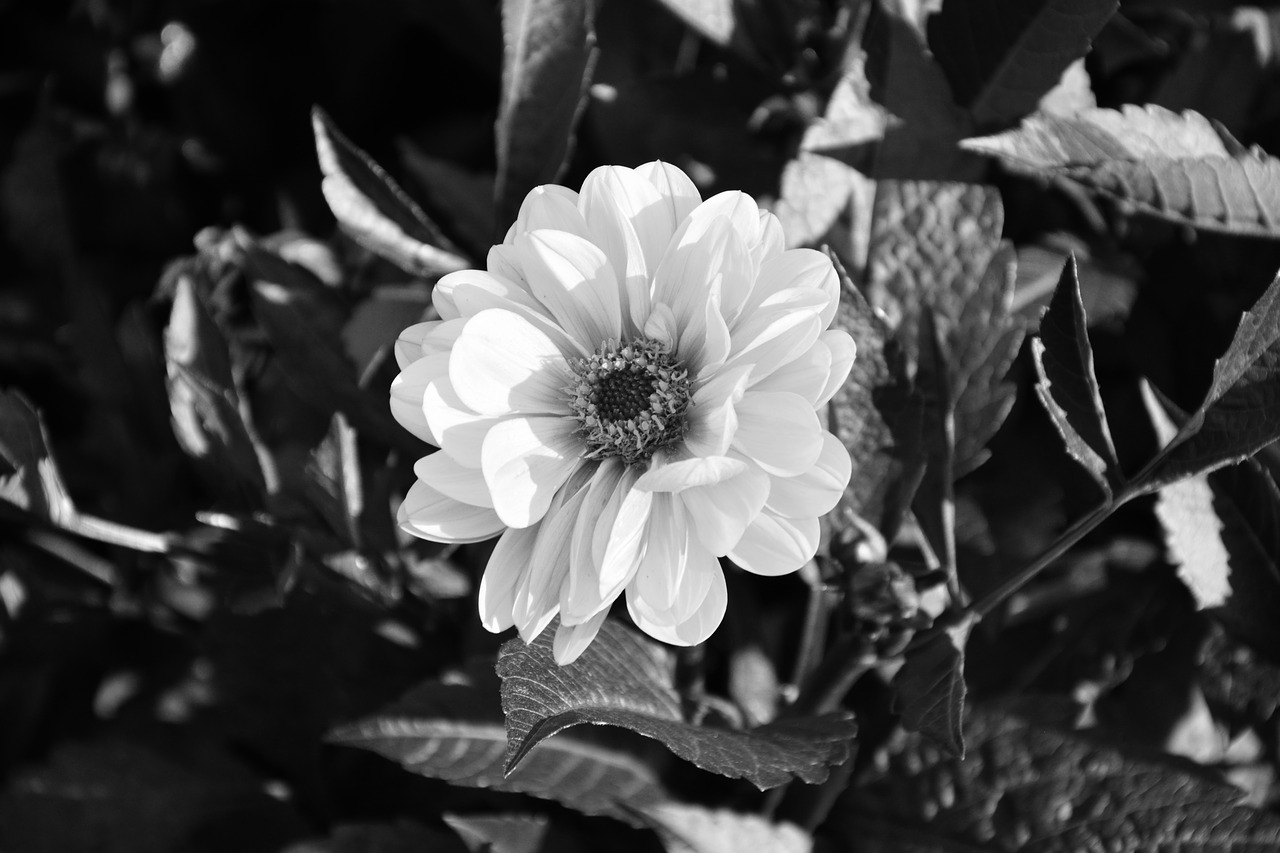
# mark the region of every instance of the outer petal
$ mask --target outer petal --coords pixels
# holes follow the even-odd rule
[[[419,480],[410,489],[398,512],[398,522],[401,528],[415,536],[433,541],[449,543],[463,543],[483,541],[497,535],[505,526],[492,509],[468,505],[448,497]]]
[[[470,409],[482,415],[529,414],[568,414],[567,396],[564,389],[572,384],[574,376],[561,352],[549,337],[518,315],[505,310],[491,309],[479,313],[468,322],[454,346],[449,363],[449,377],[457,395]]]
[[[827,346],[832,355],[832,366],[825,386],[817,401],[817,406],[826,405],[847,380],[856,355],[856,345],[852,337],[842,330],[829,330],[822,333],[820,340]]]
[[[662,624],[661,616],[645,610],[642,602],[628,595],[628,609],[633,619],[640,628],[656,639],[673,645],[690,646],[703,642],[713,633],[723,619],[727,604],[727,590],[723,573],[717,563],[706,567],[710,583],[702,600],[685,619],[673,626]]]
[[[566,331],[589,351],[594,351],[603,341],[615,341],[621,338],[621,307],[618,283],[608,259],[599,247],[582,237],[559,231],[539,230],[517,236],[516,242],[532,292]]]
[[[562,588],[561,607],[562,622],[566,624],[581,624],[611,604],[622,587],[602,581],[601,570],[609,540],[625,499],[632,490],[637,477],[636,472],[626,468],[615,460],[606,460],[599,468],[586,495],[583,509],[574,530],[570,561],[569,583]],[[635,570],[628,568],[623,572],[628,581]]]
[[[574,662],[595,638],[608,615],[608,609],[604,609],[587,621],[578,625],[567,625],[563,623],[558,626],[553,645],[553,655],[558,665],[565,666]]]
[[[684,172],[677,167],[661,161],[652,161],[637,168],[636,172],[656,187],[662,197],[674,230],[702,201],[700,194],[693,182]]]
[[[447,275],[440,279],[432,290],[432,302],[441,317],[448,320],[470,317],[487,308],[502,307],[511,310],[513,305],[518,305],[531,311],[545,313],[532,294],[521,282],[489,272],[478,270],[461,270]]]
[[[823,429],[811,404],[799,395],[787,392],[763,392],[749,391],[737,407],[739,426],[732,446],[758,464],[768,473],[779,476],[794,476],[805,472],[817,461],[822,450]]]
[[[822,452],[815,466],[798,476],[786,478],[776,477],[772,479],[766,506],[770,511],[784,518],[817,518],[832,510],[838,503],[851,478],[852,462],[848,451],[838,438],[825,430],[822,435]]]
[[[752,374],[753,365],[743,365],[719,371],[694,392],[688,414],[688,430],[685,437],[685,446],[694,456],[723,456],[727,451],[737,429],[738,420],[734,406],[742,399]]]
[[[752,465],[736,476],[711,485],[696,486],[677,493],[688,513],[691,530],[711,553],[717,556],[726,554],[740,539],[748,526],[763,508],[769,492],[770,484],[769,477]]]
[[[416,477],[441,493],[455,500],[475,506],[493,508],[493,502],[488,487],[480,470],[463,466],[445,452],[436,452],[418,460],[414,467]]]
[[[687,524],[683,507],[670,493],[654,493],[645,538],[645,549],[635,578],[628,590],[628,595],[641,595],[653,609],[665,611],[671,608],[682,585],[688,558],[687,543]]]
[[[466,406],[456,394],[447,374],[449,355],[442,355],[425,358],[419,364],[428,363],[437,371],[427,382],[422,396],[421,407],[432,432],[436,437],[436,444],[457,461],[465,466],[478,469],[480,465],[480,455],[484,434],[500,419],[476,414]]]
[[[771,257],[762,264],[746,308],[747,312],[753,311],[771,297],[783,291],[800,288],[812,289],[826,296],[821,310],[822,327],[827,328],[834,316],[839,297],[839,281],[832,262],[824,253],[811,249],[793,249]]]
[[[423,406],[424,397],[428,383],[441,375],[447,370],[448,356],[444,354],[426,358],[420,358],[406,366],[394,379],[390,388],[390,407],[393,417],[404,427],[420,439],[438,446],[440,442],[430,427]]]
[[[777,294],[743,319],[732,334],[732,351],[726,363],[731,366],[743,364],[752,364],[762,367],[757,378],[765,377],[764,367],[775,367],[789,363],[807,351],[820,336],[822,329],[820,314],[826,297],[812,289],[793,289]]]
[[[486,567],[479,587],[478,604],[481,621],[486,629],[495,633],[514,626],[513,607],[516,591],[526,574],[541,525],[535,525],[524,529],[509,528],[500,537]]]
[[[759,376],[759,381],[752,382],[752,389],[759,391],[789,391],[805,398],[816,409],[830,377],[832,364],[832,353],[820,337],[812,346],[797,358],[768,373],[768,365],[760,365],[760,373],[752,376]]]
[[[567,232],[585,238],[589,237],[589,229],[579,209],[577,193],[556,185],[542,185],[530,191],[522,203],[515,225],[515,234],[520,235],[534,230],[549,229]]]
[[[542,632],[559,610],[560,591],[568,571],[571,536],[586,493],[584,488],[571,495],[559,494],[540,525],[540,531],[531,556],[528,570],[516,592],[513,610],[514,619],[521,636],[526,642],[530,642]]]
[[[581,442],[575,434],[576,421],[563,417],[528,417],[500,421],[488,430],[482,445],[481,462],[484,478],[493,497],[495,513],[510,527],[526,527],[542,518],[556,493],[580,464]]]
[[[398,367],[402,370],[411,363],[423,357],[424,353],[422,347],[423,340],[431,330],[445,321],[433,320],[414,324],[403,330],[399,335],[393,347],[393,353],[396,359]]]
[[[796,571],[816,555],[820,539],[820,525],[817,518],[795,519],[784,519],[766,509],[762,511],[747,529],[743,537],[728,554],[729,558],[743,569],[759,575],[776,576]]]
[[[699,457],[667,462],[657,462],[636,481],[636,488],[646,491],[661,492],[678,492],[693,487],[713,485],[738,476],[747,470],[749,465],[744,461],[727,457]]]

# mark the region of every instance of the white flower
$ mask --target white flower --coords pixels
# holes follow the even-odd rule
[[[727,595],[719,556],[759,575],[780,575],[800,569],[818,549],[819,517],[835,506],[851,475],[851,461],[844,446],[822,427],[817,414],[847,377],[856,347],[846,332],[827,329],[836,312],[839,282],[829,259],[815,250],[785,250],[779,221],[742,192],[724,192],[704,202],[688,177],[674,166],[654,161],[639,168],[601,167],[587,176],[580,193],[552,185],[531,191],[504,243],[490,249],[486,271],[458,271],[439,280],[432,297],[441,320],[412,325],[400,338],[395,351],[402,371],[392,386],[392,410],[401,424],[441,450],[421,459],[398,518],[405,531],[437,542],[476,542],[501,534],[478,591],[481,620],[493,632],[515,625],[529,642],[560,614],[554,654],[562,665],[575,659],[591,642],[615,599],[625,592],[630,615],[641,629],[663,642],[687,646],[706,640],[724,617]]]

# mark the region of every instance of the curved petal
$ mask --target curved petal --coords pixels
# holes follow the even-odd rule
[[[685,447],[696,456],[723,456],[727,451],[739,424],[734,406],[742,399],[752,374],[753,365],[744,365],[719,371],[694,392],[687,415],[688,427],[685,437]]]
[[[839,297],[839,280],[831,260],[824,253],[811,249],[792,249],[767,259],[761,266],[747,306],[748,311],[754,310],[780,292],[795,289],[814,290],[825,298],[820,311],[823,329],[827,328],[834,316]]]
[[[712,554],[718,556],[726,554],[741,538],[747,527],[764,507],[770,488],[770,478],[762,471],[751,465],[736,476],[714,484],[691,487],[679,492],[679,498],[687,511],[690,521],[690,529]]]
[[[433,375],[427,380],[420,405],[431,431],[437,437],[435,443],[462,465],[479,469],[483,437],[491,427],[501,419],[479,415],[468,408],[456,394],[447,374],[449,355],[443,354],[426,358],[417,363],[434,370]]]
[[[603,526],[597,528],[593,544],[593,556],[599,552],[599,595],[602,600],[614,600],[635,575],[646,543],[645,536],[654,497],[653,493],[635,489],[634,485],[623,497],[601,549],[600,545]],[[608,508],[601,518],[610,514]],[[616,494],[623,494],[620,488]]]
[[[447,274],[438,281],[432,291],[432,302],[439,315],[447,320],[473,316],[481,310],[494,307],[508,307],[513,304],[535,311],[543,310],[531,293],[519,283],[506,277],[485,271],[468,269]]]
[[[449,364],[449,377],[458,396],[470,409],[482,415],[527,414],[566,414],[569,410],[566,389],[574,383],[574,375],[560,350],[549,337],[517,314],[499,309],[490,309],[479,313],[468,321],[453,348]]]
[[[553,643],[553,656],[559,666],[567,666],[576,660],[595,638],[608,615],[608,609],[604,609],[584,623],[577,625],[559,624]]]
[[[820,336],[810,347],[797,358],[768,373],[769,365],[760,365],[757,373],[753,374],[752,390],[760,391],[789,391],[804,397],[816,409],[830,377],[832,364],[832,353]]]
[[[813,407],[805,398],[790,392],[765,392],[749,391],[737,405],[739,424],[732,446],[758,464],[768,473],[779,476],[795,476],[805,472],[817,461],[822,450],[823,430]]]
[[[764,263],[786,251],[785,233],[777,216],[768,211],[761,210],[759,216],[760,238],[756,246],[751,247],[752,256],[757,270],[761,269]]]
[[[603,598],[600,570],[602,559],[624,498],[631,492],[637,475],[616,459],[608,459],[600,465],[587,490],[584,503],[573,532],[573,542],[571,547],[569,580],[561,590],[561,618],[567,624],[580,624],[609,606],[616,594],[609,598]]]
[[[464,543],[484,541],[498,534],[505,526],[491,508],[468,505],[448,497],[419,480],[412,485],[397,514],[398,525],[407,532],[420,538],[447,543]]]
[[[569,556],[572,533],[587,489],[580,489],[572,494],[559,493],[539,526],[540,532],[532,552],[528,570],[514,597],[513,616],[521,637],[529,643],[540,634],[559,611],[559,602],[562,585],[569,569]]]
[[[663,200],[674,231],[692,211],[702,203],[701,195],[691,179],[679,168],[671,164],[660,161],[652,161],[639,166],[636,170],[638,174],[646,179],[657,189]]]
[[[432,320],[414,324],[404,329],[399,335],[393,347],[393,351],[398,367],[402,370],[411,363],[423,357],[422,342],[429,332],[444,321],[438,320]]]
[[[516,591],[526,574],[541,525],[521,529],[509,528],[500,537],[487,564],[479,586],[478,605],[482,625],[491,632],[500,632],[514,625],[513,608]]]
[[[748,470],[749,465],[744,461],[727,457],[698,457],[669,462],[653,464],[636,482],[636,489],[653,492],[680,492],[689,488],[710,486],[739,475]]]
[[[776,477],[772,479],[766,506],[770,511],[784,518],[817,518],[829,512],[837,505],[849,482],[852,470],[852,462],[849,452],[840,440],[828,431],[822,434],[822,451],[815,465],[803,473],[793,477]]]
[[[703,642],[712,635],[722,621],[727,607],[727,589],[723,573],[716,561],[705,567],[708,583],[703,598],[683,620],[672,626],[664,624],[660,615],[644,609],[643,603],[628,596],[628,609],[637,626],[654,638],[673,645],[690,646]]]
[[[745,570],[759,575],[776,576],[790,573],[799,569],[816,554],[820,539],[820,524],[817,518],[784,519],[766,509],[760,513],[728,555],[731,560]]]
[[[811,289],[796,289],[781,292],[745,317],[732,333],[732,350],[726,365],[750,364],[778,366],[791,362],[809,349],[819,337],[823,328],[819,312],[825,303],[825,296]]]
[[[664,611],[672,607],[684,575],[687,561],[687,525],[683,506],[668,493],[654,493],[645,538],[645,550],[638,567],[637,574],[627,594],[639,594],[655,609]]]
[[[566,188],[555,185],[537,186],[527,194],[520,208],[515,225],[515,234],[520,235],[534,230],[549,229],[571,233],[583,238],[590,237],[587,223],[579,209],[579,200],[577,194]]]
[[[820,338],[832,354],[832,363],[826,384],[819,396],[815,408],[828,403],[847,380],[856,357],[856,344],[850,335],[841,329],[824,331]]]
[[[448,497],[474,506],[493,507],[493,501],[483,475],[480,470],[463,466],[444,452],[437,452],[419,459],[414,466],[414,473],[417,478]]]
[[[589,351],[594,351],[603,341],[618,341],[621,337],[621,307],[618,283],[608,259],[600,248],[586,239],[566,232],[540,230],[518,235],[516,243],[532,292],[566,331]]]
[[[428,443],[439,446],[440,442],[430,426],[425,413],[423,402],[428,383],[447,370],[448,355],[438,355],[431,358],[420,358],[406,366],[394,379],[390,387],[390,410],[395,420],[417,437]]]
[[[519,417],[500,421],[489,428],[482,445],[481,468],[493,499],[495,513],[510,527],[526,527],[544,516],[554,496],[581,462],[581,440],[574,434],[577,424],[572,418],[554,417]]]

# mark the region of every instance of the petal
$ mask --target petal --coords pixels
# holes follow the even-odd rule
[[[804,397],[815,410],[830,378],[832,363],[832,353],[820,337],[811,347],[796,358],[767,374],[768,365],[760,365],[757,373],[753,374],[752,389],[758,391],[789,391]]]
[[[759,216],[760,236],[758,244],[751,248],[752,255],[757,271],[761,268],[765,262],[783,253],[786,249],[785,233],[777,216],[770,212],[761,210]]]
[[[785,478],[777,477],[772,479],[766,507],[775,514],[785,518],[817,518],[831,511],[838,503],[850,480],[853,462],[848,451],[841,441],[829,432],[824,431],[821,455],[814,466],[800,475]]]
[[[617,280],[625,284],[626,304],[624,313],[638,329],[649,312],[649,272],[656,269],[676,227],[668,208],[655,186],[635,171],[620,166],[603,166],[592,171],[583,182],[579,202],[595,243],[602,248],[612,265]]]
[[[579,489],[573,495],[559,494],[539,526],[540,531],[532,552],[528,569],[514,598],[513,616],[521,637],[529,643],[542,632],[558,612],[561,588],[569,568],[569,556],[572,532],[586,494],[586,489]]]
[[[842,330],[829,330],[822,333],[820,340],[827,346],[832,356],[832,365],[825,385],[816,402],[815,409],[828,403],[847,380],[856,356],[856,344],[850,335]]]
[[[646,179],[656,188],[663,199],[674,230],[702,201],[700,194],[693,182],[685,173],[676,166],[660,161],[652,161],[637,168],[637,173]]]
[[[498,422],[489,429],[483,440],[481,462],[484,478],[493,497],[495,512],[509,527],[526,527],[542,518],[556,493],[581,462],[581,441],[575,433],[577,421],[564,417],[518,417]]]
[[[480,455],[484,434],[501,419],[478,415],[468,408],[456,394],[447,374],[448,356],[442,355],[421,360],[436,371],[427,383],[422,398],[421,406],[431,431],[437,437],[435,443],[462,465],[476,469],[480,468]]]
[[[727,457],[698,457],[653,465],[636,481],[636,488],[653,492],[679,492],[689,488],[712,485],[739,475],[748,469],[749,465],[741,460]]]
[[[714,556],[725,555],[740,539],[748,526],[764,507],[770,488],[770,478],[763,471],[751,466],[736,476],[711,485],[697,486],[679,492],[679,497],[688,513],[691,529],[702,543]]]
[[[482,625],[491,632],[497,633],[514,625],[513,606],[516,590],[525,576],[539,532],[539,524],[523,529],[508,528],[498,540],[486,567],[479,586],[478,605]]]
[[[589,236],[587,223],[579,209],[579,198],[573,191],[557,185],[545,185],[536,187],[527,194],[520,208],[515,225],[515,235],[523,234],[534,230],[547,229],[567,232],[585,238]]]
[[[684,574],[687,561],[687,526],[683,506],[667,492],[654,493],[645,539],[645,549],[629,594],[638,594],[656,609],[664,611],[671,607]]]
[[[508,307],[512,304],[520,305],[535,311],[542,309],[529,291],[518,282],[494,273],[478,270],[461,270],[442,277],[432,290],[432,302],[441,318],[454,319],[473,316],[480,311],[492,307]]]
[[[822,451],[822,427],[812,406],[805,398],[790,392],[767,392],[749,391],[736,406],[739,422],[732,446],[758,464],[768,473],[780,476],[795,476],[808,470],[818,459]]]
[[[574,376],[563,355],[549,337],[520,316],[505,310],[491,309],[479,313],[468,321],[453,348],[449,364],[449,377],[458,396],[471,409],[481,415],[500,415],[512,413],[536,413],[561,414],[569,412],[566,390],[573,382]]]
[[[817,518],[783,519],[766,509],[760,513],[747,529],[742,538],[728,554],[729,558],[743,569],[759,575],[778,576],[798,570],[816,554],[820,539],[820,524]]]
[[[663,624],[660,616],[656,619],[657,614],[648,613],[628,596],[628,609],[633,619],[640,628],[654,638],[673,645],[690,646],[703,642],[710,637],[723,619],[727,606],[727,589],[723,573],[718,564],[714,563],[704,568],[709,582],[702,600],[695,606],[686,618],[673,626]]]
[[[493,508],[493,501],[483,475],[479,469],[463,466],[443,451],[420,458],[414,466],[414,473],[417,478],[448,497],[471,505]]]
[[[564,232],[541,230],[519,235],[516,243],[533,293],[567,333],[591,352],[604,341],[618,341],[621,336],[621,307],[618,283],[608,260],[599,247],[584,238]]]
[[[623,499],[632,488],[636,475],[614,457],[601,463],[587,490],[583,506],[574,529],[570,555],[570,571],[568,581],[561,589],[561,621],[571,624],[580,624],[607,607],[613,600],[601,598],[600,563],[604,548],[597,553],[595,533],[599,530],[611,531]]]
[[[580,625],[567,625],[563,623],[558,626],[553,645],[553,655],[558,665],[567,666],[576,660],[595,638],[608,615],[607,609],[600,612],[590,619]]]
[[[834,316],[839,296],[839,280],[830,258],[823,253],[812,249],[793,249],[769,258],[761,264],[746,310],[751,311],[779,292],[798,288],[814,290],[825,297],[821,312],[823,329],[827,328]]]
[[[505,526],[491,508],[472,506],[450,498],[419,480],[413,484],[400,507],[397,518],[399,526],[408,533],[432,541],[448,543],[463,543],[484,541],[498,534]]]
[[[764,366],[779,366],[789,363],[807,351],[819,337],[823,329],[820,313],[825,302],[825,295],[810,289],[794,289],[778,294],[743,318],[732,332],[732,351],[726,363],[730,365],[753,364]]]
[[[598,527],[593,542],[593,555],[600,552],[599,565],[599,595],[602,600],[613,600],[633,578],[638,568],[645,544],[645,536],[654,494],[632,487],[623,497],[602,549],[599,545],[604,527]],[[620,488],[616,494],[623,494]],[[602,518],[608,515],[607,509]]]
[[[734,407],[744,394],[752,374],[753,366],[745,365],[719,371],[694,392],[688,412],[688,427],[685,437],[685,448],[695,456],[723,456],[727,451],[737,428],[737,417]]]
[[[418,323],[408,327],[400,333],[393,347],[393,353],[396,359],[398,367],[402,370],[409,364],[423,357],[421,342],[429,330],[442,322],[437,320]]]
[[[428,443],[439,446],[440,442],[430,427],[423,406],[424,397],[428,383],[447,369],[448,355],[438,355],[433,358],[420,358],[408,365],[395,378],[390,387],[390,410],[395,420],[417,437]]]

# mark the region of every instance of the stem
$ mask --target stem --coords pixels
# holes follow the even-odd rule
[[[793,704],[786,709],[785,716],[792,717],[821,714],[836,710],[856,681],[880,662],[873,649],[863,637],[851,635],[842,639],[821,662]]]
[[[63,527],[70,532],[88,539],[148,553],[168,553],[172,545],[171,536],[142,530],[85,514],[77,514],[63,522]]]
[[[792,672],[792,683],[798,686],[805,683],[815,665],[815,654],[825,636],[830,608],[827,601],[827,591],[816,563],[811,561],[800,569],[800,575],[808,587],[808,596],[800,640]]]

